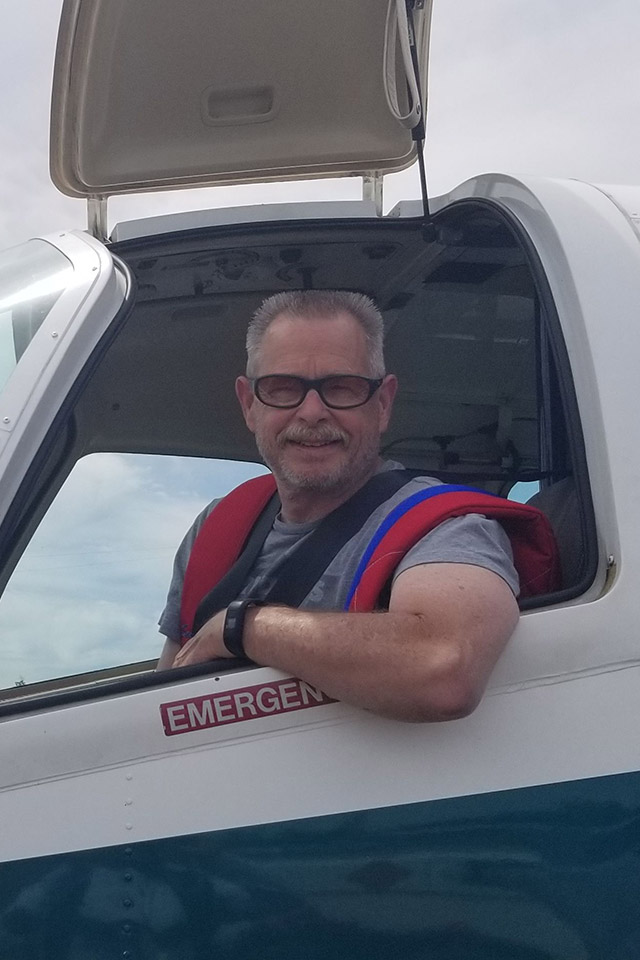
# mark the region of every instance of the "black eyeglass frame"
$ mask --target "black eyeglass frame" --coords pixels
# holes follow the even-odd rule
[[[343,374],[337,374],[317,379],[309,379],[293,375],[283,374],[273,374],[249,379],[254,394],[259,401],[265,405],[278,409],[293,409],[301,405],[311,389],[315,389],[323,403],[331,409],[353,409],[365,405],[384,382],[385,377],[377,378],[370,378],[359,375]],[[366,398],[357,403],[344,405],[337,405],[328,401],[325,397],[323,392],[324,386],[327,382],[342,379],[354,379],[367,383],[368,391]],[[294,380],[300,383],[303,393],[297,402],[289,404],[275,404],[264,400],[260,395],[260,382],[268,379]]]

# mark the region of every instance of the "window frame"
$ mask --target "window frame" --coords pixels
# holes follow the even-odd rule
[[[598,566],[596,531],[582,429],[568,355],[565,347],[559,318],[548,281],[533,242],[515,216],[496,201],[484,198],[465,198],[457,200],[440,210],[434,217],[436,228],[460,210],[488,212],[511,233],[525,257],[536,293],[540,317],[537,329],[545,332],[539,345],[538,370],[542,370],[542,357],[546,355],[555,368],[569,453],[579,501],[587,551],[583,575],[578,583],[541,597],[520,601],[521,610],[541,609],[575,599],[585,593],[594,581]],[[7,565],[9,555],[16,552],[20,540],[29,536],[36,518],[41,517],[70,471],[75,439],[71,414],[83,390],[125,322],[135,302],[136,282],[129,265],[117,253],[119,246],[128,247],[124,242],[109,249],[115,265],[128,278],[128,291],[121,308],[93,350],[56,415],[0,528],[0,565]],[[151,672],[154,660],[128,664],[9,689],[9,694],[0,703],[0,717],[70,704],[188,680],[207,675],[246,670],[256,665],[223,659],[174,671]],[[318,227],[322,229],[365,225],[364,221],[297,221],[296,227]],[[267,233],[283,226],[282,222],[250,225],[256,233]],[[224,228],[224,234],[230,236],[249,226],[243,224]],[[549,384],[543,387],[542,402],[550,398]],[[199,230],[181,232],[182,237],[204,233]],[[544,438],[539,434],[540,454],[544,457]],[[418,222],[420,218],[406,218],[403,223]],[[60,437],[65,438],[57,454]],[[19,557],[12,557],[14,567]]]

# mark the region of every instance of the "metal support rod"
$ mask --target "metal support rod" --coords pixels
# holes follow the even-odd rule
[[[107,215],[108,199],[105,195],[87,198],[87,210],[88,232],[99,241],[103,242],[108,239],[108,224]]]
[[[405,0],[411,59],[420,102],[420,120],[412,130],[412,137],[416,144],[417,155],[423,204],[423,235],[426,242],[431,242],[437,238],[430,211],[424,153],[426,134],[426,120],[422,95],[422,88],[416,32],[413,12],[416,0]]]
[[[378,171],[374,171],[363,175],[363,200],[369,200],[374,202],[376,211],[376,216],[383,217],[383,175]]]

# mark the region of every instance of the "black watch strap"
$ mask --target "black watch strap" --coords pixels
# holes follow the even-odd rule
[[[251,607],[264,605],[264,601],[250,598],[231,601],[227,608],[223,629],[223,642],[226,648],[236,659],[248,659],[243,643],[243,636],[246,611]]]

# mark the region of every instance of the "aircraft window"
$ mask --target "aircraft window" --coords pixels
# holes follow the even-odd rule
[[[0,661],[0,688],[10,688],[158,657],[163,641],[155,625],[164,605],[175,550],[190,523],[205,504],[250,477],[266,471],[260,464],[181,457],[110,453],[90,454],[78,461],[34,535],[13,574],[0,603],[0,634],[3,638],[3,652]]]
[[[48,243],[38,240],[32,240],[25,244],[11,248],[0,254],[0,389],[4,386],[21,356],[41,325],[44,319],[67,286],[73,273],[73,267],[66,257]]]
[[[540,483],[536,481],[525,482],[517,482],[511,489],[508,494],[508,499],[515,502],[522,503],[526,503],[535,495],[540,492]]]
[[[48,690],[55,679],[105,669],[111,677],[142,669],[122,666],[157,657],[162,641],[155,625],[164,604],[175,549],[201,506],[264,468],[248,463],[257,455],[236,403],[233,382],[245,363],[246,321],[268,293],[307,285],[369,292],[379,303],[387,321],[386,358],[400,384],[393,419],[383,441],[383,455],[447,482],[465,483],[521,501],[533,499],[550,518],[559,539],[563,577],[561,589],[551,596],[523,600],[523,607],[559,602],[583,594],[594,580],[598,558],[579,414],[555,308],[541,267],[515,228],[486,203],[458,203],[440,214],[438,242],[425,244],[420,222],[337,225],[274,224],[265,230],[204,231],[121,242],[111,248],[134,274],[136,297],[114,334],[97,347],[26,478],[21,495],[4,521],[7,544],[0,584],[9,581],[0,603],[4,656],[0,660],[0,687],[43,682]],[[57,258],[49,270],[60,287],[62,266]],[[27,544],[11,578],[9,570]]]

